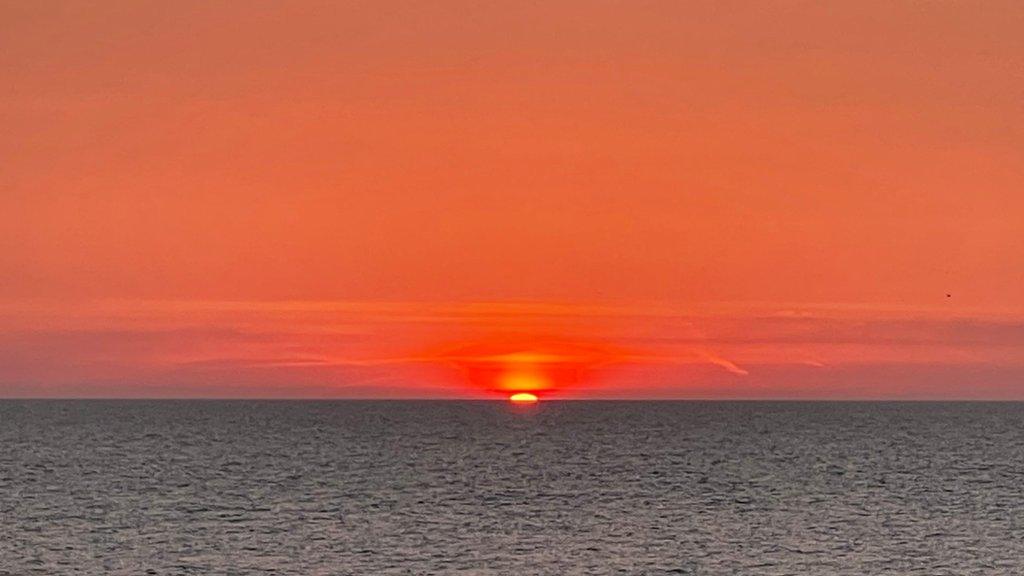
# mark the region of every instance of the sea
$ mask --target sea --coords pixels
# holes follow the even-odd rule
[[[0,401],[0,575],[250,575],[663,575],[1024,575],[1024,403],[966,403],[544,401],[530,407],[487,401]]]

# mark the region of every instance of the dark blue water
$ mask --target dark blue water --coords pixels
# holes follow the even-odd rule
[[[0,402],[0,574],[826,574],[1024,574],[1024,404],[550,402],[531,408],[481,402],[29,402]]]

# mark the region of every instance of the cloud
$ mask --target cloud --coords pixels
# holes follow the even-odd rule
[[[706,356],[707,361],[715,365],[722,367],[727,371],[731,373],[743,376],[749,375],[748,371],[739,367],[734,363],[728,360],[706,352],[705,358]]]
[[[120,382],[126,389],[146,382],[167,385],[176,379],[188,392],[196,381],[219,390],[235,390],[240,380],[286,389],[338,385],[352,381],[422,383],[458,389],[442,372],[450,367],[428,351],[446,343],[473,343],[506,334],[512,342],[560,340],[592,343],[618,350],[606,367],[632,366],[689,383],[735,382],[735,375],[755,383],[770,380],[778,369],[786,372],[796,385],[825,386],[859,367],[911,366],[925,376],[945,367],[964,375],[967,366],[989,367],[995,379],[1024,365],[1024,318],[1006,314],[951,317],[940,312],[812,307],[776,314],[771,307],[729,306],[684,307],[614,306],[520,303],[106,301],[56,305],[28,301],[0,303],[0,395],[24,394],[26,390],[88,390],[89,383],[104,383],[97,392]],[[731,380],[721,381],[700,366],[710,366]]]

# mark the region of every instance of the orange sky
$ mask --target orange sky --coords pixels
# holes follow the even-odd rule
[[[462,397],[482,394],[449,364],[423,356],[439,348],[499,340],[576,342],[630,352],[559,394],[574,397],[1024,398],[1024,33],[1024,6],[1019,2],[500,2],[0,2],[0,396],[213,396]]]

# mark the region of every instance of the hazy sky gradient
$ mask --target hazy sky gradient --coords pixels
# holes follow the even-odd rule
[[[679,361],[621,366],[587,394],[672,397],[1024,397],[1024,4],[1017,2],[386,2],[0,2],[0,395],[457,396],[469,394],[436,366],[413,364],[345,365],[370,358],[402,359],[432,345],[515,332],[613,342]]]

